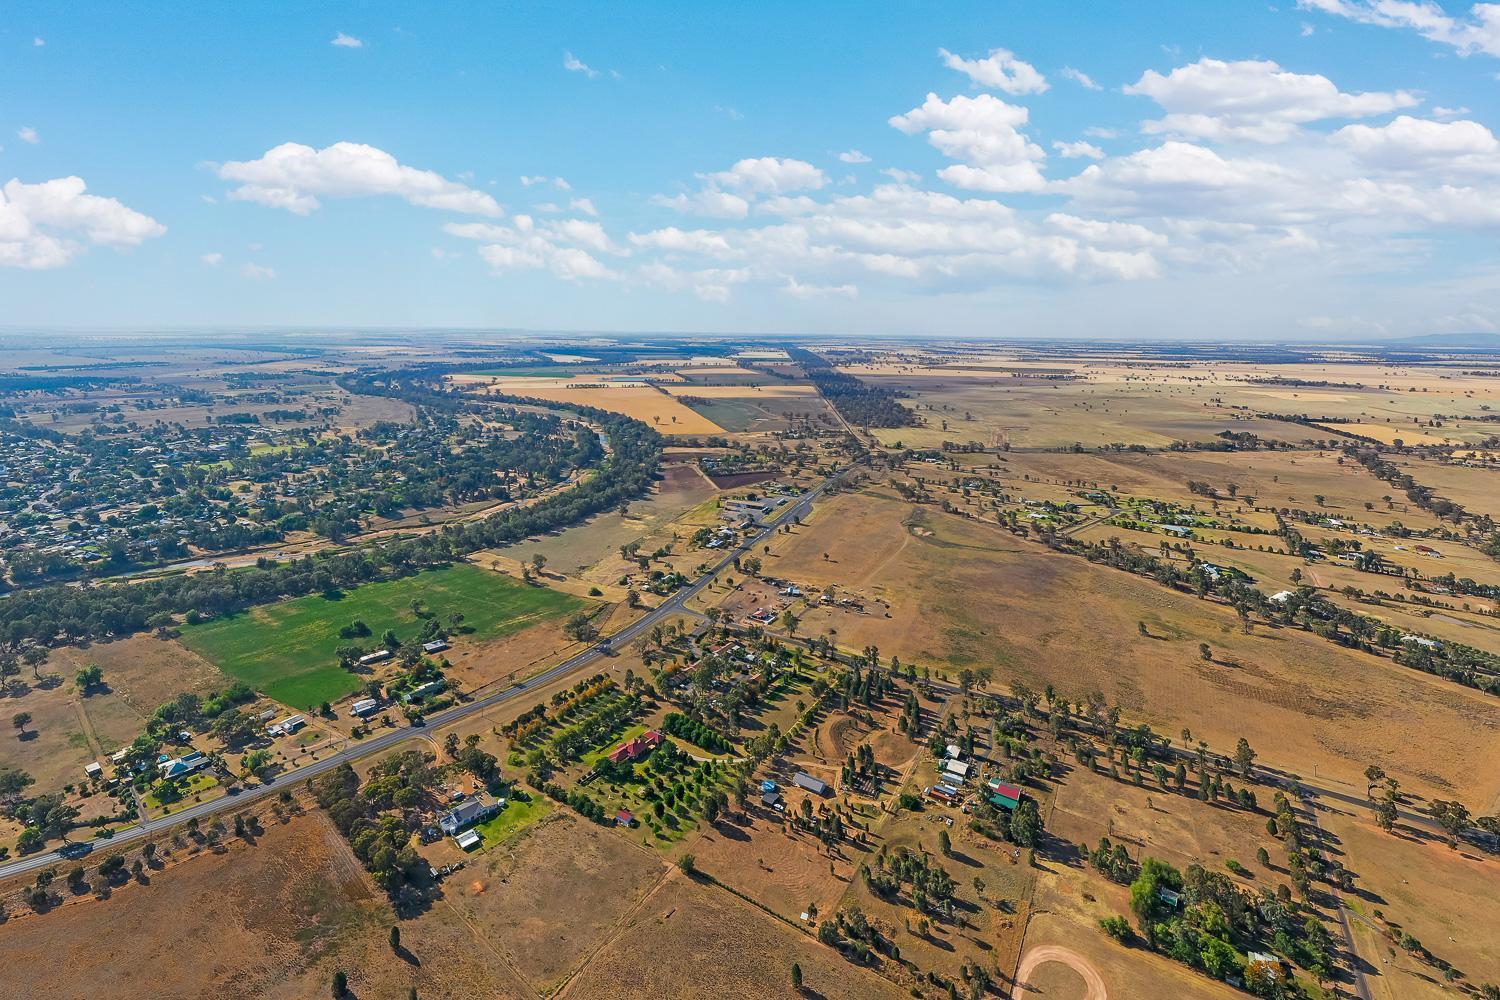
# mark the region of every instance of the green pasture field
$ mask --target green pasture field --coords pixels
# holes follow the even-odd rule
[[[467,636],[480,640],[509,634],[534,623],[572,613],[586,606],[584,600],[546,588],[530,586],[467,564],[460,564],[391,581],[366,584],[336,596],[314,595],[257,608],[183,629],[181,642],[231,676],[285,704],[305,710],[354,692],[364,681],[339,667],[335,649],[347,641],[339,636],[340,629],[358,619],[368,625],[373,635],[355,642],[373,649],[386,629],[391,627],[405,640],[420,628],[410,602],[420,598],[427,611],[444,618],[461,611]]]

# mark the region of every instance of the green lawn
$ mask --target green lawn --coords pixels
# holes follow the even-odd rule
[[[285,704],[305,710],[352,693],[362,684],[361,678],[338,667],[335,650],[347,641],[339,637],[340,628],[360,619],[374,634],[356,642],[368,649],[377,648],[381,634],[390,627],[403,639],[416,635],[420,625],[409,604],[419,597],[429,611],[443,618],[460,611],[472,638],[485,639],[507,634],[543,620],[570,614],[588,605],[582,599],[540,587],[533,587],[464,563],[392,581],[366,584],[335,598],[316,595],[256,608],[236,615],[182,628],[182,643],[231,676]]]
[[[508,801],[505,809],[490,819],[473,827],[481,835],[483,849],[488,849],[502,842],[543,817],[553,809],[553,802],[537,792],[527,802]]]
[[[615,749],[632,739],[645,733],[648,728],[643,724],[638,723],[625,728],[617,738],[613,739],[603,746],[583,755],[579,760],[585,769],[591,769],[602,759]]]
[[[154,792],[146,795],[144,801],[147,807],[155,811],[158,817],[170,815],[200,802],[202,794],[219,787],[218,779],[211,775],[200,772],[189,776],[184,789],[184,794],[181,799],[166,805],[162,804]]]

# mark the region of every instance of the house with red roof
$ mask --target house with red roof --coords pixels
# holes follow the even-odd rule
[[[613,763],[617,764],[635,761],[661,745],[665,739],[662,733],[656,730],[651,730],[624,743],[609,754],[609,760]]]
[[[986,783],[990,793],[989,800],[993,805],[1011,810],[1015,809],[1019,804],[1022,793],[1019,787],[993,780]]]

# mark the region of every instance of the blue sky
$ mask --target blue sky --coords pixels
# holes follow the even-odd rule
[[[25,327],[440,326],[586,330],[788,332],[935,336],[1200,336],[1268,339],[1500,329],[1500,142],[1495,141],[1500,9],[1387,0],[1290,0],[1281,4],[995,1],[986,3],[714,4],[185,4],[11,3],[0,34],[0,324]]]

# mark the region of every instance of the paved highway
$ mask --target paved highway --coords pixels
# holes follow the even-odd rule
[[[429,732],[528,694],[531,689],[573,673],[650,630],[656,623],[685,611],[686,602],[703,591],[717,574],[732,564],[733,560],[769,539],[780,526],[811,511],[813,503],[853,467],[847,464],[780,512],[768,523],[757,523],[761,530],[724,555],[712,570],[618,632],[562,662],[510,688],[449,709],[427,718],[422,728],[403,725],[350,745],[333,755],[285,773],[273,783],[196,804],[165,817],[150,819],[116,832],[112,838],[83,842],[75,846],[103,851],[144,839],[193,819],[202,820],[222,812],[236,810],[263,799],[292,784],[307,781],[345,763],[385,751],[412,737],[425,737]],[[0,868],[0,880],[71,859],[55,850],[22,858]]]

